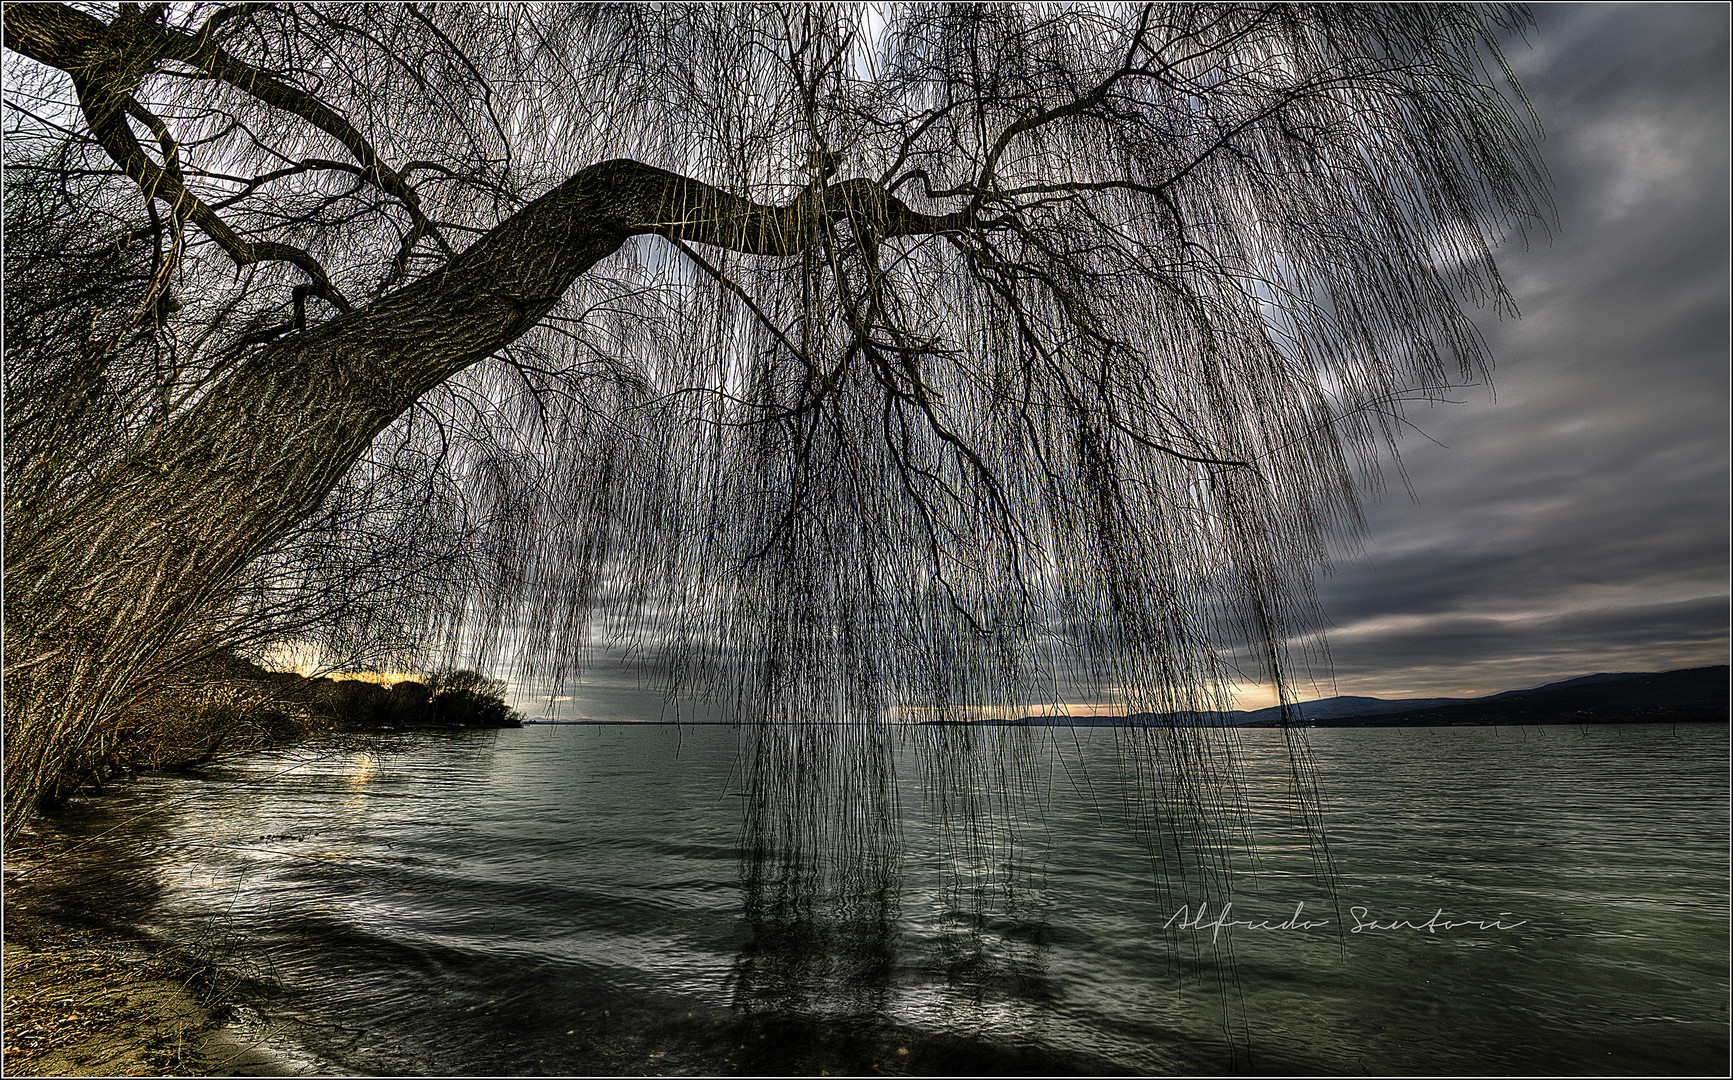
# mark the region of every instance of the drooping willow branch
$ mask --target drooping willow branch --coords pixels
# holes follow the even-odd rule
[[[1307,591],[1332,531],[1355,520],[1355,473],[1400,420],[1367,406],[1485,362],[1462,301],[1502,298],[1489,239],[1536,208],[1530,138],[1497,82],[1497,9],[1441,5],[891,6],[876,32],[849,6],[122,6],[110,22],[50,3],[8,6],[9,75],[7,165],[42,150],[8,175],[7,631],[31,666],[9,685],[8,755],[64,761],[162,655],[269,637],[247,614],[336,649],[371,640],[469,652],[542,687],[573,679],[596,627],[649,663],[658,686],[725,699],[736,715],[800,720],[979,715],[1087,697],[1155,713],[1205,712],[1245,678],[1282,682],[1285,643],[1315,623]]]

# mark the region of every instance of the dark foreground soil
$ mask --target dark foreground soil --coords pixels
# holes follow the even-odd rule
[[[207,969],[145,940],[106,928],[66,907],[44,884],[56,874],[58,861],[77,855],[46,839],[27,837],[7,847],[4,860],[3,1071],[6,1076],[127,1076],[286,1075],[269,1056],[239,1038],[224,1025],[229,1009]]]

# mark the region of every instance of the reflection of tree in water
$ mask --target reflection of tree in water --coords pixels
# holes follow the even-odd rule
[[[1040,850],[1025,843],[1027,830],[1040,829],[1044,795],[1042,756],[1046,750],[1036,732],[1024,727],[963,727],[946,725],[923,728],[914,734],[912,750],[923,802],[924,855],[936,885],[932,898],[938,913],[937,935],[922,958],[944,980],[938,1008],[946,1029],[986,1036],[996,1003],[1007,1000],[1048,1005],[1056,996],[1044,957],[1048,927],[1040,904],[1028,904],[1030,893],[1039,894],[1041,869],[1029,857]],[[1020,1032],[1025,1041],[1039,1042],[1047,1007],[1024,1011],[1037,1022]]]
[[[900,823],[892,733],[884,723],[839,725],[759,725],[743,729],[747,800],[742,849],[742,873],[749,938],[736,969],[735,1001],[743,1007],[797,1011],[876,1012],[884,1007],[896,966],[896,920],[900,895]]]
[[[31,908],[50,910],[57,920],[115,928],[134,925],[155,907],[164,890],[152,864],[138,853],[172,851],[173,814],[153,809],[115,809],[99,803],[46,812],[39,827],[8,843],[8,870],[22,864],[30,886],[25,895]],[[90,904],[91,896],[101,897],[100,905]]]
[[[1074,884],[1049,878],[1077,865],[1054,848],[1083,833],[1139,862],[1162,911],[1206,904],[1218,911],[1256,849],[1232,757],[1238,741],[1233,730],[1152,723],[1092,732],[1024,726],[765,725],[744,729],[748,789],[742,868],[748,939],[735,968],[734,1005],[745,1012],[858,1020],[870,1024],[920,1010],[944,1031],[990,1041],[1009,1008],[1018,1014],[1018,1042],[1037,1041],[1067,994],[1066,973],[1052,966],[1050,940],[1078,930],[1050,923],[1053,887]],[[1236,984],[1230,937],[1181,932],[1158,922],[1145,928],[1149,938],[1163,941],[1175,988],[1200,983],[1199,1004],[1219,1010],[1228,1043],[1244,1025],[1231,1008]],[[1296,779],[1308,777],[1303,746],[1296,746]],[[1327,862],[1316,866],[1327,883]]]

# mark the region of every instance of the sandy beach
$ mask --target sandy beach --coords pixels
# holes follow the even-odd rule
[[[88,913],[70,909],[65,894],[49,886],[76,856],[51,836],[25,835],[6,850],[4,874],[4,1073],[8,1076],[121,1076],[290,1075],[270,1055],[253,1046],[224,1023],[232,1011],[205,968],[148,940],[103,927]]]

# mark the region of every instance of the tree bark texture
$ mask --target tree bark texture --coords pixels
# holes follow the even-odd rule
[[[6,832],[13,832],[45,794],[52,794],[126,709],[130,694],[200,651],[199,614],[220,609],[243,571],[314,510],[375,437],[429,390],[535,327],[577,277],[633,236],[648,234],[768,256],[796,255],[830,223],[847,220],[857,235],[895,236],[967,227],[968,214],[920,215],[866,179],[810,186],[785,206],[765,206],[670,172],[622,159],[591,165],[501,223],[439,270],[361,308],[350,308],[312,258],[286,245],[244,240],[186,190],[168,154],[160,166],[146,155],[122,114],[144,75],[165,60],[197,67],[337,137],[382,188],[419,214],[413,191],[381,161],[362,135],[316,99],[226,55],[208,39],[156,23],[127,4],[110,24],[57,3],[6,5],[5,47],[69,74],[91,134],[143,193],[202,231],[239,266],[274,258],[296,264],[341,315],[268,344],[161,431],[151,444],[87,486],[70,506],[41,520],[10,523],[5,569]]]
[[[171,664],[201,611],[221,602],[242,571],[312,512],[379,433],[430,389],[508,344],[537,324],[577,277],[633,236],[645,233],[772,256],[797,254],[828,220],[844,219],[882,236],[960,228],[962,220],[918,214],[864,180],[810,189],[785,207],[761,205],[667,171],[621,159],[589,166],[491,231],[441,269],[385,298],[269,344],[164,429],[147,449],[115,467],[51,521],[16,523],[6,560],[8,831],[73,763],[80,747],[124,705],[128,692],[162,664]]]

